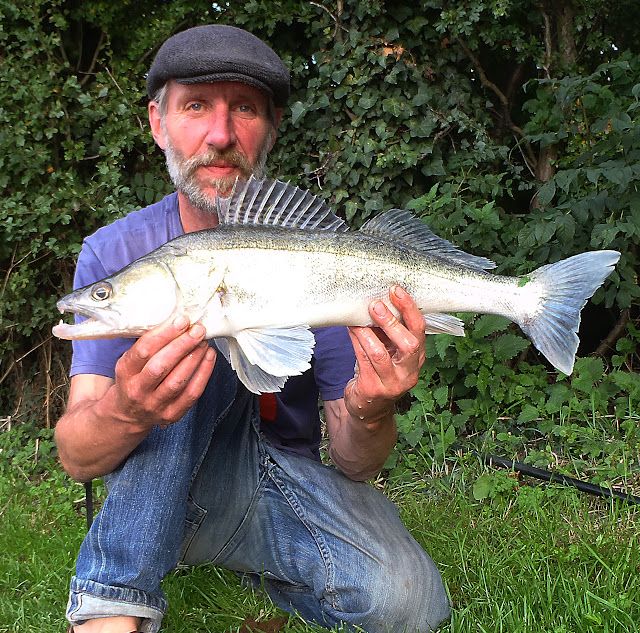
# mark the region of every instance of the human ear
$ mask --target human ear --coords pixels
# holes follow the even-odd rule
[[[162,123],[162,117],[160,113],[159,104],[152,100],[148,105],[148,110],[149,120],[153,137],[158,146],[164,151],[166,147],[166,138]]]

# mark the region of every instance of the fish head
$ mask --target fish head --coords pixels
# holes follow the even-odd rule
[[[57,306],[61,313],[73,313],[77,315],[75,324],[60,323],[53,328],[53,334],[60,338],[71,340],[126,337],[137,337],[168,319],[180,308],[181,292],[170,268],[161,261],[151,258],[133,263],[119,272],[102,280],[74,291],[58,301]]]

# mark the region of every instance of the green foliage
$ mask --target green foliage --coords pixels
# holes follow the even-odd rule
[[[399,421],[401,440],[394,462],[402,467],[425,446],[442,460],[465,435],[527,438],[536,425],[553,450],[562,437],[575,456],[597,453],[595,429],[584,438],[570,425],[588,426],[588,418],[619,421],[621,434],[631,434],[638,397],[634,371],[638,362],[638,245],[640,237],[638,104],[640,68],[633,17],[638,15],[637,3],[625,0],[606,8],[592,0],[575,3],[540,3],[533,0],[409,1],[355,0],[326,4],[287,0],[216,3],[199,0],[117,2],[53,0],[0,1],[0,279],[0,415],[6,417],[34,409],[27,419],[53,420],[63,399],[69,344],[49,340],[56,300],[70,288],[74,261],[84,236],[129,211],[158,199],[171,189],[162,160],[147,128],[144,76],[159,45],[172,33],[197,24],[220,22],[242,26],[266,40],[280,53],[292,72],[292,95],[271,161],[271,174],[321,193],[355,228],[381,210],[396,207],[412,208],[437,233],[469,251],[495,259],[499,273],[525,275],[539,266],[588,249],[613,248],[623,253],[618,268],[584,312],[585,331],[573,379],[553,373],[516,327],[497,317],[467,317],[467,338],[428,337],[425,371]],[[602,339],[615,332],[607,349],[590,359]],[[523,445],[504,439],[504,450],[521,450]],[[563,14],[569,29],[557,28]],[[545,450],[533,460],[550,459]]]
[[[638,543],[639,512],[632,507],[580,495],[576,491],[555,486],[530,486],[503,472],[496,472],[492,489],[481,501],[473,498],[474,482],[488,479],[475,460],[462,459],[445,474],[421,476],[387,491],[398,505],[404,524],[437,564],[453,604],[452,619],[441,627],[444,633],[520,631],[568,632],[608,631],[618,633],[637,631],[640,618],[640,587],[636,581],[640,558]],[[77,485],[65,496],[35,481],[27,495],[10,487],[4,473],[0,474],[0,632],[5,633],[58,633],[65,630],[64,613],[76,555],[86,531],[84,520],[78,513],[83,488]],[[235,631],[246,617],[261,621],[282,615],[263,594],[246,589],[236,575],[210,565],[174,571],[162,583],[170,605],[163,621],[163,629],[177,633]],[[321,629],[290,615],[282,632],[321,633]],[[64,475],[59,468],[50,473],[50,479],[63,486]]]
[[[605,300],[607,307],[616,303],[622,308],[629,308],[640,296],[637,274],[640,263],[638,256],[640,235],[640,58],[627,53],[619,56],[618,60],[601,64],[589,75],[568,75],[561,78],[537,81],[535,97],[525,104],[525,110],[533,114],[527,126],[531,141],[561,147],[554,177],[541,186],[537,194],[541,207],[532,214],[518,236],[521,253],[535,251],[537,258],[554,259],[566,252],[567,246],[583,245],[584,249],[614,249],[623,252],[613,277],[614,283],[596,296],[595,301]]]

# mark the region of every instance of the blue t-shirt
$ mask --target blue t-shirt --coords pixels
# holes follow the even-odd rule
[[[342,398],[344,389],[354,372],[355,356],[346,328],[341,326],[313,329],[316,341],[310,369],[302,375],[290,378],[280,393],[260,395],[261,429],[267,439],[277,447],[314,459],[319,459],[319,445],[321,438],[318,397],[325,401]],[[74,287],[79,288],[88,285],[115,273],[128,264],[183,233],[180,220],[177,193],[172,193],[159,202],[134,212],[100,229],[84,240],[75,273]],[[133,345],[134,339],[117,338],[74,341],[71,375],[94,374],[115,378],[115,363],[123,353]]]

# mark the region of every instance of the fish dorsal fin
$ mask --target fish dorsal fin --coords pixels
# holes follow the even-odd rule
[[[414,216],[408,210],[391,209],[376,216],[365,223],[360,229],[363,233],[410,247],[474,269],[483,270],[492,269],[496,267],[495,263],[486,258],[473,255],[463,251],[445,239],[438,236],[431,231],[424,222]]]
[[[278,180],[258,180],[252,176],[247,182],[237,181],[229,198],[217,198],[217,211],[221,225],[256,225],[334,231],[347,231],[348,227],[344,221],[334,214],[323,199],[289,184]]]

